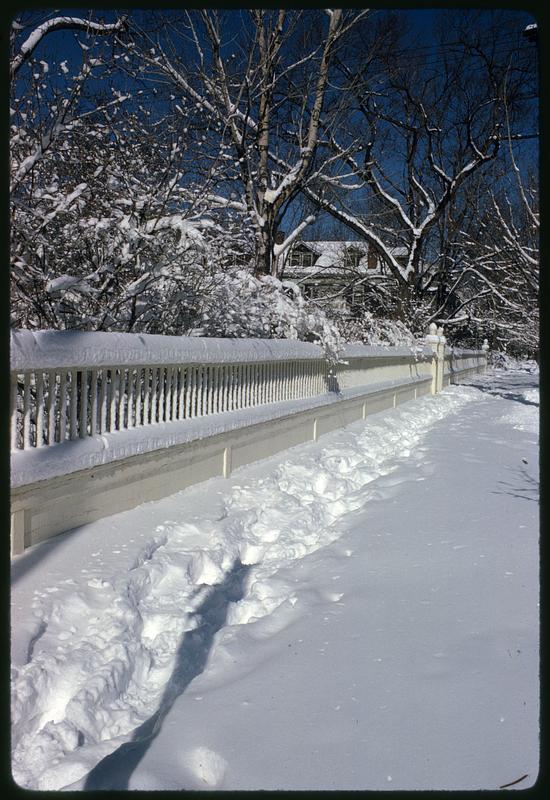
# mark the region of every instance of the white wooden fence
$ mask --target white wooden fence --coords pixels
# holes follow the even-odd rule
[[[209,364],[193,365],[167,364],[156,366],[122,364],[89,368],[66,367],[53,369],[13,370],[11,376],[11,450],[29,449],[77,439],[165,422],[181,420],[293,399],[310,397],[329,391],[331,379],[325,361],[311,360],[229,364]]]
[[[373,370],[390,360],[394,362],[414,360],[409,349],[348,346],[341,364],[330,366],[319,347],[301,342],[256,340],[252,343],[240,340],[204,340],[127,334],[17,331],[12,334],[11,406],[11,450],[16,451],[44,447],[67,441],[168,422],[183,420],[290,400],[313,397],[372,382]],[[433,347],[415,355],[416,363],[444,357],[442,339],[433,333],[426,338]],[[442,383],[434,380],[433,392],[441,390]],[[476,363],[481,353],[466,353]]]
[[[17,331],[11,335],[11,530],[12,554],[66,530],[167,495],[192,484],[217,476],[228,477],[233,469],[322,436],[353,421],[441,389],[448,384],[486,368],[486,351],[446,351],[442,331],[432,331],[421,349],[347,346],[340,364],[330,365],[317,345],[301,342],[262,340],[226,340],[106,333]]]

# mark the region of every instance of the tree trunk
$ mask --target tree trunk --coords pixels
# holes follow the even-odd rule
[[[269,208],[263,211],[264,225],[258,228],[256,252],[256,260],[254,273],[256,277],[264,275],[276,275],[276,261],[274,255],[273,249],[275,234],[275,215]]]
[[[397,315],[399,320],[405,324],[407,324],[410,316],[411,305],[415,294],[414,290],[414,286],[412,282],[403,283],[399,282],[398,292]]]
[[[271,264],[272,260],[271,255],[271,248],[269,240],[262,231],[257,240],[256,256],[254,273],[255,277],[259,277],[271,274]]]

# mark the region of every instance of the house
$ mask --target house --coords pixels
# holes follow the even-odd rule
[[[301,240],[293,246],[287,256],[282,275],[284,279],[292,280],[299,284],[305,297],[316,300],[352,317],[364,306],[365,296],[365,287],[368,282],[386,282],[392,279],[391,273],[377,251],[365,242],[351,241],[305,241]],[[392,248],[392,255],[399,261],[404,262],[407,257],[407,248]]]

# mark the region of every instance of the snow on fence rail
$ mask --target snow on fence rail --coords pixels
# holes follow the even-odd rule
[[[334,390],[334,379],[319,347],[300,342],[183,339],[175,337],[122,334],[17,331],[12,334],[11,375],[11,449],[17,451],[164,422],[188,419],[282,401],[316,396]]]

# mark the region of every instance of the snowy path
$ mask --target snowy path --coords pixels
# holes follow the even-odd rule
[[[29,788],[232,789],[492,789],[528,774],[516,788],[533,784],[538,770],[538,394],[535,376],[520,372],[495,374],[356,423],[321,440],[236,472],[229,481],[217,479],[37,546],[13,562],[12,625],[14,777]]]

